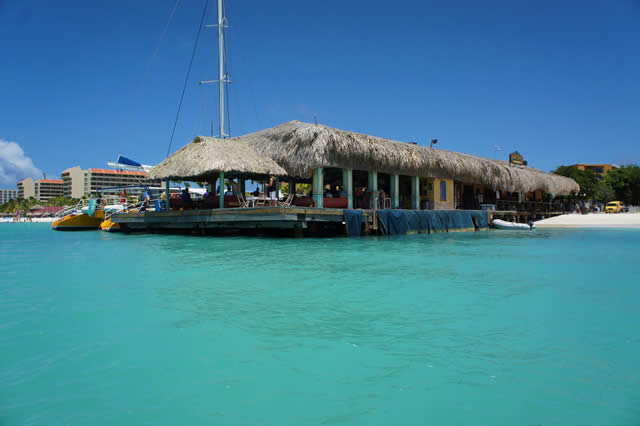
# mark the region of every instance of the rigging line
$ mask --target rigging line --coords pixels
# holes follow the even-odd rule
[[[181,0],[176,0],[167,22],[157,43],[153,54],[149,60],[146,69],[139,87],[134,96],[133,101],[131,105],[130,112],[125,120],[126,120],[125,125],[121,129],[121,131],[117,139],[118,143],[122,139],[122,135],[127,127],[129,122],[131,118],[131,114],[134,110],[141,93],[149,76],[151,69],[151,65],[152,61],[156,58],[160,49],[160,45],[164,38],[173,19]]]
[[[170,152],[171,147],[174,137],[177,124],[180,114],[182,105],[188,82],[190,73],[193,63],[199,39],[203,25],[203,22],[205,18],[208,4],[208,0],[205,0],[203,11],[194,46],[191,57],[181,96],[174,124],[171,137],[166,156],[168,157]]]

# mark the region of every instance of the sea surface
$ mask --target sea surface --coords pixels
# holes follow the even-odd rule
[[[394,237],[291,239],[108,234],[97,232],[53,232],[47,224],[0,224],[0,425],[638,425],[640,421],[640,230],[580,230],[492,231]]]

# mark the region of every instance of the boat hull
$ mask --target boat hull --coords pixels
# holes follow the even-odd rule
[[[117,223],[112,222],[110,218],[105,220],[100,224],[100,229],[101,231],[110,232],[120,232],[120,225]]]
[[[78,214],[68,215],[60,219],[55,220],[52,224],[52,229],[60,231],[71,231],[98,230],[104,218],[104,210],[96,210],[93,216],[89,216],[88,214]]]
[[[496,219],[491,223],[496,229],[509,230],[530,230],[535,229],[535,225],[531,225],[522,223],[508,222],[500,219]]]

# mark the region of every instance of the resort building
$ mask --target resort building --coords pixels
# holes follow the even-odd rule
[[[24,199],[28,199],[32,197],[40,201],[45,202],[49,201],[52,198],[63,196],[63,181],[55,179],[45,179],[35,180],[31,178],[26,178],[17,183],[18,189],[18,197]]]
[[[87,192],[86,171],[77,166],[65,170],[60,174],[63,182],[63,191],[65,197],[78,199],[83,197]]]
[[[571,166],[573,166],[580,170],[587,170],[592,171],[597,174],[600,179],[603,179],[611,170],[619,168],[617,165],[609,164],[575,164]]]
[[[158,182],[147,178],[147,172],[141,171],[129,171],[91,168],[87,170],[83,170],[78,166],[67,169],[60,174],[64,183],[64,193],[65,197],[78,198],[96,193],[97,189],[107,187],[113,187],[137,185],[151,185]]]
[[[0,204],[3,204],[13,199],[19,198],[18,197],[18,190],[16,189],[0,189]]]
[[[572,179],[547,173],[527,166],[381,138],[337,129],[326,126],[292,121],[279,126],[243,136],[221,140],[207,137],[199,137],[155,167],[150,173],[153,178],[206,181],[213,185],[220,178],[219,171],[228,179],[256,178],[277,167],[284,169],[284,173],[275,173],[294,188],[296,183],[312,183],[313,192],[294,200],[295,205],[341,208],[391,208],[441,210],[466,209],[481,209],[480,204],[496,204],[502,202],[534,201],[577,192],[580,188]]]

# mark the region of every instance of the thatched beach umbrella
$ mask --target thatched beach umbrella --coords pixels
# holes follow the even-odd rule
[[[217,178],[220,172],[225,172],[225,177],[232,178],[236,177],[258,179],[265,178],[271,175],[286,176],[287,172],[268,156],[258,154],[246,141],[235,138],[229,139],[218,139],[199,136],[190,143],[167,158],[151,170],[148,174],[149,179],[164,179],[202,181],[210,181]]]
[[[494,160],[456,152],[429,148],[412,144],[337,129],[322,125],[291,121],[275,127],[232,139],[233,143],[245,142],[264,158],[269,157],[284,168],[289,175],[304,178],[311,177],[314,169],[318,167],[333,167],[375,171],[392,174],[439,178],[450,178],[463,183],[487,185],[492,188],[515,192],[529,192],[538,190],[557,195],[564,195],[576,192],[580,189],[574,180],[564,177],[550,174],[528,167],[513,166],[504,161]]]

